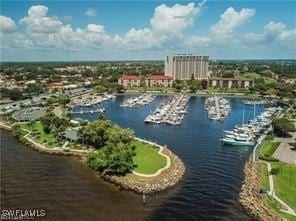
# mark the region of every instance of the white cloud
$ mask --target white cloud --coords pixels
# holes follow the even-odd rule
[[[28,11],[28,16],[23,18],[20,20],[20,24],[26,25],[27,32],[30,34],[31,33],[53,33],[58,32],[61,28],[63,23],[56,18],[52,17],[48,17],[46,16],[48,9],[46,6],[38,5],[35,6],[32,6]]]
[[[224,40],[230,37],[236,28],[237,28],[244,24],[255,14],[255,10],[253,9],[244,8],[240,11],[235,11],[234,7],[230,7],[220,16],[220,20],[210,28],[211,31],[215,36],[217,40]]]
[[[87,30],[90,32],[94,32],[104,34],[105,32],[104,26],[103,25],[89,24],[87,26]]]
[[[97,11],[96,10],[92,8],[88,8],[86,12],[85,11],[85,15],[91,17],[95,17],[97,13]]]
[[[185,41],[185,42],[188,46],[195,47],[205,47],[210,45],[211,41],[211,39],[207,37],[193,36],[188,37]]]
[[[264,26],[263,31],[262,33],[249,33],[243,37],[242,38],[246,44],[250,45],[254,45],[258,44],[263,45],[280,46],[284,46],[285,48],[292,49],[296,49],[296,29],[287,29],[286,25],[280,22],[276,22],[272,21],[270,22]]]
[[[15,22],[11,18],[4,16],[0,15],[0,29],[2,33],[10,33],[15,32],[17,27],[16,26]]]
[[[153,32],[159,33],[162,34],[167,34],[176,35],[182,33],[182,31],[188,27],[193,25],[195,19],[199,11],[199,7],[195,7],[195,3],[190,3],[186,5],[175,4],[174,6],[170,7],[169,7],[164,4],[161,5],[156,7],[154,12],[154,16],[152,17],[150,21]]]

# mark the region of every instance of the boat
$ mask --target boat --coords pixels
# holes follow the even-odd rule
[[[236,146],[254,146],[255,144],[255,142],[250,140],[251,141],[245,140],[240,140],[229,138],[224,138],[220,140],[224,142],[223,143]]]

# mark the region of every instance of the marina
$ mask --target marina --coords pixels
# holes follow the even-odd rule
[[[83,97],[79,99],[74,99],[74,102],[76,106],[86,107],[90,107],[95,105],[100,104],[104,102],[115,98],[115,96],[113,95],[107,94],[103,94],[101,95],[88,95],[87,97]]]
[[[241,101],[246,105],[272,105],[276,103],[276,101],[275,100],[263,99],[260,100],[256,99],[258,100],[254,99],[246,99]]]
[[[113,101],[104,102],[106,118],[122,126],[134,129],[136,136],[167,146],[181,157],[188,168],[184,180],[177,186],[156,196],[146,195],[146,205],[142,205],[142,197],[126,191],[120,191],[114,186],[99,179],[92,171],[69,158],[65,163],[64,157],[39,154],[15,142],[9,146],[3,146],[3,159],[7,162],[3,171],[5,177],[3,205],[8,206],[13,205],[23,208],[26,204],[33,208],[41,207],[49,211],[55,211],[53,220],[82,220],[81,216],[87,220],[93,220],[93,217],[99,217],[103,220],[108,220],[111,211],[116,219],[127,220],[182,220],[185,216],[190,220],[216,220],[220,217],[224,217],[229,220],[250,220],[239,206],[238,197],[243,177],[242,170],[253,148],[246,147],[239,148],[221,145],[220,138],[224,130],[230,130],[241,122],[243,104],[239,98],[230,98],[232,112],[230,116],[219,123],[209,120],[204,106],[206,97],[193,97],[188,101],[186,116],[183,120],[181,125],[173,127],[166,124],[160,124],[154,127],[144,123],[144,119],[159,106],[168,101],[171,97],[158,95],[153,102],[144,108],[123,108],[119,106],[128,96],[120,95]],[[99,113],[89,114],[79,114],[73,114],[72,119],[79,117],[92,122],[98,118]],[[245,109],[245,121],[253,119],[253,107],[247,105]],[[263,111],[263,107],[258,107],[255,114],[259,114]],[[45,198],[46,192],[54,192],[52,196]],[[14,190],[20,186],[22,187],[18,193]],[[65,194],[73,189],[76,191],[71,194]],[[24,179],[12,179],[15,177],[24,177]],[[79,217],[73,211],[79,211]],[[58,210],[62,207],[71,209]],[[16,153],[20,158],[15,159]],[[32,201],[32,194],[36,200]],[[96,203],[99,199],[103,203]],[[52,173],[57,170],[61,173]],[[86,205],[84,210],[79,209]],[[5,134],[3,139],[8,139]],[[124,203],[131,201],[131,204]],[[34,174],[34,179],[30,178]],[[208,202],[206,206],[203,202]]]
[[[146,123],[151,123],[156,124],[165,123],[171,125],[179,125],[181,124],[184,117],[187,112],[187,105],[190,98],[190,96],[188,95],[181,95],[179,96],[175,96],[171,98],[168,102],[162,104],[151,114],[146,117],[144,121]]]
[[[222,97],[214,96],[206,99],[205,104],[205,109],[207,110],[208,114],[208,118],[212,120],[224,120],[230,114],[231,110],[230,104],[228,100]]]
[[[134,97],[128,99],[123,102],[120,106],[123,107],[127,107],[144,106],[150,103],[155,99],[156,95],[148,94],[144,94],[142,95],[141,95]]]
[[[225,135],[223,136],[225,137],[220,140],[225,144],[237,146],[255,146],[256,143],[260,136],[264,134],[267,134],[270,129],[272,120],[271,121],[271,116],[275,115],[279,115],[281,113],[282,109],[281,107],[270,107],[268,108],[263,112],[259,115],[255,117],[255,104],[254,107],[254,116],[253,120],[248,121],[248,123],[244,123],[244,109],[243,112],[243,123],[240,125],[236,125],[234,129],[230,131],[226,130],[224,130]]]
[[[73,110],[73,109],[68,112],[71,114],[79,114],[84,115],[82,114],[87,114],[91,113],[89,114],[99,113],[103,113],[105,112],[105,108],[100,108],[92,110],[94,109],[87,109],[83,108],[85,109],[82,109],[78,110],[80,109]]]

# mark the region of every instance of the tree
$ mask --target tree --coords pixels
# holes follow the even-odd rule
[[[280,118],[273,120],[274,132],[277,136],[282,137],[289,137],[292,136],[287,133],[289,132],[294,132],[296,131],[293,122],[290,121],[286,118]]]
[[[201,83],[202,90],[203,89],[207,89],[207,81],[206,80],[202,80]]]
[[[107,90],[105,86],[100,85],[96,85],[98,86],[95,86],[95,89],[97,93],[103,93],[107,91],[105,90]]]
[[[119,93],[124,93],[124,89],[123,85],[118,84],[116,87],[116,92]]]
[[[126,173],[130,171],[134,166],[133,160],[133,156],[135,156],[135,146],[130,143],[117,142],[115,143],[111,142],[113,143],[108,143],[105,147],[97,151],[97,153],[90,154],[87,160],[87,164],[92,168],[96,170],[104,172],[103,173],[103,175],[107,173],[125,174]]]
[[[112,125],[113,124],[109,121],[103,120],[99,121],[97,121],[90,123],[86,126],[82,128],[79,130],[79,134],[82,140],[82,142],[89,144],[87,145],[91,145],[95,148],[98,149],[106,145],[106,142],[108,139],[107,129],[111,127]]]
[[[12,127],[12,133],[15,137],[20,138],[22,134],[22,129],[20,125],[18,124],[14,124]]]
[[[58,99],[59,103],[65,107],[67,103],[68,104],[70,102],[70,98],[68,96],[62,95],[58,97]]]

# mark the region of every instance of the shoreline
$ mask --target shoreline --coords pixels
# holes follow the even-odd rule
[[[205,92],[199,94],[195,93],[186,92],[183,94],[187,94],[191,96],[192,97],[207,97],[215,95],[221,95],[225,97],[249,98],[253,98],[256,97],[256,98],[260,97],[260,96],[256,94],[246,95],[243,93],[229,93],[217,92],[213,92],[209,93]],[[129,95],[142,94],[144,93],[158,95],[164,95],[162,96],[169,95],[178,95],[183,93],[181,92],[168,92],[166,93],[158,91],[148,91],[144,92],[138,91],[127,91],[123,93],[116,93],[116,96]]]
[[[170,166],[162,168],[158,170],[156,175],[147,177],[138,175],[132,172],[124,176],[103,174],[100,172],[96,171],[102,179],[120,187],[122,189],[129,190],[135,193],[140,194],[146,194],[160,192],[174,186],[181,181],[185,173],[185,166],[181,159],[167,148],[166,147],[155,144],[159,148],[161,153],[167,156],[170,160]],[[14,138],[20,142],[34,150],[42,154],[77,157],[80,158],[80,162],[84,163],[86,165],[85,161],[86,153],[77,152],[73,152],[69,151],[45,148],[40,147],[44,146],[32,140],[31,138],[27,137],[30,133],[29,131],[26,135],[22,136],[27,142],[23,143],[20,138]],[[0,121],[0,128],[11,132],[11,127]],[[152,142],[136,137],[134,139],[140,140],[149,144]]]
[[[281,217],[273,212],[270,208],[265,205],[263,201],[263,196],[259,192],[261,187],[260,183],[259,164],[254,163],[252,159],[252,155],[251,154],[244,168],[244,180],[242,184],[240,193],[239,194],[239,202],[243,207],[246,213],[252,217],[257,220],[268,221],[270,220],[275,221],[282,221]]]

